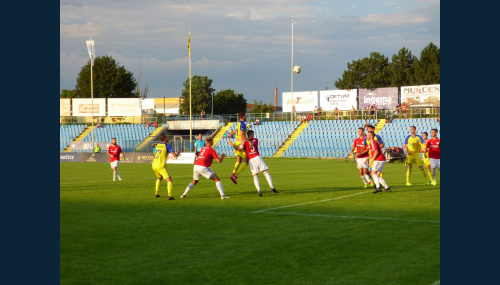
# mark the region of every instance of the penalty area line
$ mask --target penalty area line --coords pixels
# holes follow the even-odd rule
[[[328,199],[317,201],[303,203],[290,205],[283,206],[254,211],[251,213],[260,213],[275,210],[285,208],[294,207],[299,206],[312,204],[326,202],[334,200],[337,200],[354,196],[371,192],[373,191],[363,191],[365,192],[361,192],[354,194],[338,197]]]
[[[270,212],[266,214],[281,215],[294,215],[299,216],[320,217],[334,218],[353,219],[357,219],[378,220],[398,221],[407,222],[419,222],[436,223],[440,223],[440,221],[426,220],[418,220],[404,219],[388,218],[372,217],[368,217],[346,216],[329,215],[319,214],[304,214],[292,212],[286,213],[280,213]]]

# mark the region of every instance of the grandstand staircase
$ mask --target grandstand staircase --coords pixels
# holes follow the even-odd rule
[[[273,156],[274,157],[281,157],[283,154],[294,141],[302,132],[306,127],[307,127],[308,123],[307,121],[299,125],[295,131],[292,134],[278,150]]]
[[[92,126],[90,126],[86,128],[78,137],[73,140],[75,142],[81,142],[86,136],[86,135],[92,131],[94,127]],[[70,152],[70,145],[69,145],[62,151],[65,152]]]
[[[136,152],[140,151],[143,148],[148,145],[148,143],[155,139],[166,127],[159,126],[154,130],[152,131],[150,135],[139,144],[135,149]]]
[[[378,123],[375,126],[375,134],[377,134],[382,130],[385,125],[386,120],[384,119],[380,119]]]
[[[225,126],[221,128],[218,132],[213,138],[213,143],[212,147],[213,147],[219,142],[223,135],[227,130],[231,128],[234,123],[232,121]]]

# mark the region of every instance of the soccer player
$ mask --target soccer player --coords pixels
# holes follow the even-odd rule
[[[358,128],[358,135],[359,137],[354,140],[350,154],[353,155],[354,150],[357,149],[356,157],[357,169],[358,167],[360,177],[364,184],[364,188],[367,188],[370,184],[370,179],[368,167],[368,163],[364,159],[369,156],[367,152],[361,153],[365,147],[364,141],[366,137],[365,138],[365,133],[363,128]]]
[[[201,176],[203,176],[208,179],[214,180],[217,188],[221,196],[221,199],[227,199],[231,198],[224,194],[223,187],[222,183],[217,175],[213,170],[209,168],[211,166],[213,159],[217,160],[221,164],[226,154],[221,154],[220,160],[214,149],[211,147],[213,143],[213,139],[209,137],[205,140],[207,145],[201,149],[198,157],[194,164],[193,175],[193,180],[187,187],[184,193],[179,198],[186,198],[187,194],[198,182]]]
[[[426,149],[426,144],[428,140],[428,134],[427,132],[423,132],[422,135],[421,135],[424,141],[424,142],[421,146],[420,154],[422,159],[424,163],[424,165],[427,169],[427,173],[431,181],[431,184],[433,184],[433,180],[432,175],[430,168],[430,163],[428,153]]]
[[[369,147],[372,154],[372,157],[374,161],[372,167],[371,174],[373,178],[376,188],[373,192],[374,194],[382,191],[381,186],[384,186],[386,192],[391,192],[390,188],[385,181],[383,177],[380,175],[386,162],[386,158],[383,154],[379,144],[375,139],[375,134],[373,131],[369,131],[367,135],[367,140],[370,141]],[[368,162],[369,158],[365,158],[365,162]]]
[[[243,171],[247,167],[248,163],[248,158],[247,158],[245,150],[239,149],[240,145],[245,141],[251,144],[251,142],[246,136],[246,124],[245,122],[246,116],[244,112],[240,112],[238,115],[239,120],[236,127],[236,138],[234,144],[239,150],[234,149],[234,153],[237,158],[233,172],[230,178],[233,182],[233,183],[237,184],[237,175]]]
[[[113,169],[113,181],[116,181],[116,176],[120,180],[122,180],[121,176],[119,175],[118,168],[121,153],[125,161],[126,161],[125,155],[123,151],[120,146],[116,144],[116,138],[112,138],[112,146],[111,144],[108,148],[107,154],[111,157],[110,158],[111,169]]]
[[[198,156],[200,151],[202,147],[206,146],[206,144],[204,140],[202,139],[202,135],[203,134],[199,133],[198,138],[199,139],[195,141],[195,153],[196,157]]]
[[[254,131],[250,130],[249,129],[248,133],[248,139],[253,143],[251,144],[246,141],[239,147],[238,147],[231,142],[228,143],[236,150],[240,150],[244,149],[246,153],[250,167],[251,172],[253,176],[255,186],[258,192],[259,196],[263,196],[262,192],[260,188],[258,177],[258,173],[262,171],[270,187],[270,191],[276,194],[279,193],[274,187],[272,182],[272,178],[268,172],[268,168],[260,155],[258,151],[258,139],[254,138]]]
[[[406,186],[413,186],[410,182],[411,173],[412,169],[412,166],[418,166],[421,172],[424,179],[425,185],[431,185],[427,180],[422,164],[422,160],[420,158],[419,153],[421,149],[421,144],[425,143],[422,137],[416,134],[416,127],[411,125],[410,130],[410,135],[406,137],[403,147],[407,154],[406,163],[404,164],[408,167],[406,178]]]
[[[155,193],[155,198],[160,198],[159,191],[162,178],[167,182],[168,200],[175,200],[172,195],[173,184],[169,173],[166,167],[166,162],[170,153],[173,157],[177,157],[180,154],[181,150],[176,154],[168,143],[169,142],[167,136],[164,134],[160,134],[160,140],[161,142],[156,145],[154,150],[152,168],[157,178],[156,182]]]
[[[431,139],[428,140],[426,144],[426,151],[427,151],[429,155],[431,174],[432,172],[432,185],[437,185],[436,176],[436,168],[440,170],[440,140],[437,136],[438,130],[436,129],[432,129],[431,132]]]
[[[368,141],[366,137],[365,138],[364,143],[366,146],[365,150],[360,153],[363,154],[369,152],[369,158],[370,156],[369,165],[369,171],[372,171],[371,170],[372,164],[374,163],[374,159],[372,157],[372,153],[370,150],[369,146],[370,142]],[[374,138],[372,139],[378,142],[381,149],[384,147],[384,143],[381,137],[381,136],[378,135],[374,133]],[[371,132],[375,132],[375,127],[372,125],[368,125],[366,126],[367,132],[373,131]],[[373,187],[375,188],[376,186],[372,177],[371,179],[373,183]],[[381,172],[380,177],[383,177],[383,173],[382,174]],[[369,172],[370,174],[371,177],[371,173]]]

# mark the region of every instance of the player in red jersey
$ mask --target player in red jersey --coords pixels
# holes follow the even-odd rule
[[[110,157],[110,161],[111,167],[113,170],[113,181],[116,181],[116,176],[120,180],[122,180],[121,176],[119,175],[118,168],[120,158],[120,154],[122,154],[125,162],[126,160],[125,155],[123,151],[120,146],[116,144],[116,138],[112,138],[112,145],[109,146],[107,152]]]
[[[369,148],[371,153],[374,160],[371,173],[373,179],[376,186],[376,190],[372,192],[375,193],[382,191],[380,184],[384,186],[386,192],[391,192],[391,190],[385,181],[380,175],[386,162],[386,158],[383,153],[378,142],[374,140],[375,135],[373,131],[368,131],[367,138],[370,142]],[[367,163],[370,157],[366,157],[365,160]]]
[[[193,175],[193,180],[187,187],[183,195],[180,196],[180,198],[186,198],[187,194],[198,182],[201,176],[203,176],[208,179],[214,180],[217,188],[221,196],[221,199],[227,199],[231,198],[224,194],[222,183],[217,175],[210,167],[214,158],[218,163],[222,163],[222,162],[226,154],[221,154],[220,160],[215,151],[211,146],[213,145],[213,139],[209,137],[205,139],[206,146],[201,148],[197,159],[194,164]]]
[[[359,172],[360,177],[364,184],[364,188],[367,188],[370,184],[369,168],[368,164],[364,158],[369,157],[368,152],[362,153],[365,147],[364,143],[366,136],[363,128],[358,128],[358,135],[359,137],[354,140],[350,154],[351,156],[356,148],[356,161]]]
[[[263,196],[262,192],[260,188],[258,177],[258,172],[263,172],[263,173],[267,180],[271,190],[270,191],[276,194],[279,193],[274,187],[272,182],[272,178],[268,172],[268,168],[258,151],[258,139],[254,138],[254,131],[250,130],[247,132],[247,136],[250,142],[246,141],[238,147],[231,142],[228,143],[236,150],[240,150],[245,149],[245,151],[254,181],[254,183],[257,189],[259,196]]]
[[[437,185],[436,176],[436,168],[440,170],[440,140],[437,136],[438,130],[436,129],[432,129],[431,132],[431,139],[428,140],[426,144],[426,150],[428,153],[429,158],[430,162],[430,167],[432,175],[432,185]]]

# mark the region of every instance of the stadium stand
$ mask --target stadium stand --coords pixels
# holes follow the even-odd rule
[[[94,128],[94,142],[111,142],[112,137],[116,137],[117,141],[117,144],[121,146],[124,152],[130,152],[134,151],[137,146],[153,132],[157,128],[153,127],[146,127],[141,124],[122,124],[118,125],[104,125],[100,128]],[[92,142],[92,135],[90,132],[81,140],[84,142]]]
[[[84,131],[87,126],[85,125],[60,125],[60,152],[64,151],[75,138]]]
[[[409,130],[411,126],[416,126],[416,134],[421,135],[424,131],[428,133],[430,138],[430,133],[431,129],[436,128],[438,131],[438,137],[440,137],[440,122],[435,122],[435,118],[421,118],[419,119],[395,119],[390,123],[386,123],[383,129],[378,133],[382,138],[384,142],[386,148],[395,146],[402,147],[404,143],[405,138],[410,134]]]
[[[375,124],[379,121],[372,119],[367,121],[363,120],[335,120],[311,121],[306,128],[301,134],[285,152],[282,157],[339,157],[337,158],[347,157],[350,151],[353,140],[357,137],[357,128],[362,127],[367,123]]]
[[[271,122],[262,122],[258,125],[251,125],[250,129],[255,132],[255,136],[259,141],[259,152],[262,157],[272,157],[277,152],[279,148],[286,140],[289,136],[291,127],[290,122],[282,121],[275,121]],[[228,143],[229,140],[234,141],[234,138],[221,138],[219,142],[214,146],[214,150],[218,153],[224,153],[230,157],[234,156],[234,150]],[[294,130],[299,126],[300,122],[294,122],[292,126]],[[236,124],[233,124],[229,130],[230,131],[236,129]]]

